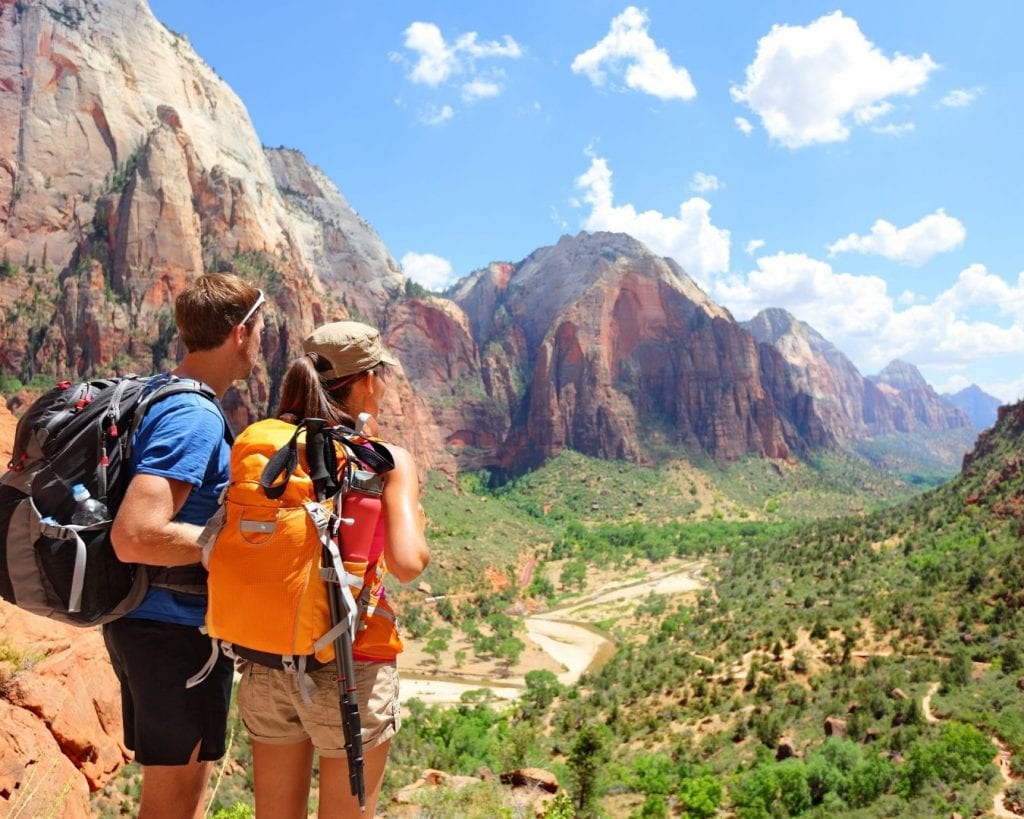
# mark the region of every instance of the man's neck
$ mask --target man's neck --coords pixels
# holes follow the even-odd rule
[[[213,389],[218,399],[222,398],[232,384],[231,371],[225,363],[223,353],[218,350],[189,352],[172,372],[175,375],[203,382]]]

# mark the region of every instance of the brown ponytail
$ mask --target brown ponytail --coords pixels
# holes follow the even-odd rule
[[[309,353],[293,361],[286,373],[282,384],[281,395],[276,414],[278,418],[290,414],[297,421],[310,417],[326,419],[332,425],[342,423],[351,424],[351,420],[325,390],[324,385],[317,370],[317,363],[321,358],[314,353]]]

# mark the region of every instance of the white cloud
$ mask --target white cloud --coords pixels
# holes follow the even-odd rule
[[[744,135],[748,136],[754,131],[754,127],[750,121],[743,117],[737,116],[734,120],[737,127]]]
[[[1005,404],[1013,403],[1024,398],[1024,378],[995,381],[983,381],[977,385],[989,394],[999,399]]]
[[[502,89],[501,85],[497,82],[493,80],[487,80],[477,78],[463,85],[461,95],[464,102],[471,103],[484,98],[493,97],[499,95]]]
[[[988,272],[984,265],[973,264],[961,271],[955,284],[939,296],[936,302],[953,311],[961,311],[971,308],[990,308],[999,314],[1012,318],[1015,322],[1024,324],[1024,273],[1019,274],[1017,284],[1012,286],[1002,278]]]
[[[873,121],[887,114],[893,110],[893,105],[888,102],[880,102],[880,103],[865,106],[854,111],[854,119],[859,124],[865,124]]]
[[[757,259],[757,270],[717,281],[710,295],[730,310],[741,321],[768,307],[782,307],[814,327],[852,359],[863,373],[873,373],[895,358],[946,369],[961,368],[999,356],[1014,357],[1016,368],[1024,364],[1024,274],[1014,286],[976,264],[961,272],[955,284],[928,303],[915,303],[900,310],[888,292],[886,282],[878,276],[859,276],[835,271],[828,263],[802,254],[781,253]],[[1001,325],[981,318],[979,307],[998,306],[1008,318]]]
[[[900,137],[914,131],[916,127],[913,122],[905,122],[897,124],[888,124],[881,126],[874,126],[871,130],[876,133],[889,136]]]
[[[957,108],[966,107],[972,104],[983,91],[982,87],[975,87],[967,89],[955,89],[946,94],[939,102],[939,106]]]
[[[805,26],[774,25],[769,33],[760,39],[754,61],[746,68],[746,84],[729,89],[734,100],[748,105],[761,119],[762,124],[772,138],[791,148],[845,140],[849,137],[850,121],[861,124],[877,119],[892,110],[888,98],[895,95],[915,95],[938,65],[926,53],[916,59],[898,53],[890,59],[862,34],[856,21],[837,11]]]
[[[762,239],[755,239],[748,241],[744,249],[748,255],[753,255],[767,243]]]
[[[716,191],[725,187],[716,175],[703,173],[698,171],[694,175],[690,183],[690,189],[698,193],[702,193],[712,191]]]
[[[574,202],[574,206],[589,205],[590,211],[583,220],[583,228],[593,231],[609,231],[626,233],[641,241],[657,254],[673,258],[694,278],[703,284],[710,275],[727,271],[729,262],[730,232],[713,225],[710,218],[710,203],[698,196],[681,203],[678,216],[668,216],[654,210],[638,212],[632,204],[614,205],[612,174],[605,159],[592,155],[590,168],[574,181],[582,193],[582,202]]]
[[[696,96],[696,90],[686,68],[673,66],[667,52],[656,44],[647,31],[649,19],[646,13],[631,5],[612,20],[608,34],[594,46],[576,56],[571,66],[573,73],[584,73],[595,86],[604,86],[608,72],[623,76],[627,86],[664,100],[673,99],[689,100]]]
[[[445,105],[440,107],[434,106],[429,106],[420,112],[419,117],[420,122],[427,125],[438,125],[452,118],[455,113],[450,105]]]
[[[497,58],[516,59],[522,55],[522,49],[511,36],[505,35],[501,41],[480,41],[476,32],[465,33],[451,43],[446,40],[438,26],[428,22],[412,22],[405,31],[405,47],[417,55],[407,75],[413,83],[436,88],[454,81],[454,77],[466,77],[461,86],[461,99],[467,103],[499,95],[503,89],[503,72],[492,70],[488,72],[478,70],[477,62]],[[421,117],[421,121],[432,125],[451,117],[450,115],[439,120],[434,116]],[[393,60],[405,62],[401,55],[391,54]],[[447,104],[439,111],[452,110]]]
[[[458,61],[453,51],[446,43],[438,27],[432,23],[414,22],[405,30],[405,47],[418,53],[419,57],[410,74],[410,78],[413,82],[436,86],[443,82],[458,69]]]
[[[915,266],[923,264],[936,254],[954,249],[962,244],[966,236],[966,229],[958,219],[947,215],[942,208],[906,228],[897,228],[887,221],[880,219],[873,224],[870,235],[862,236],[852,233],[830,245],[828,249],[830,256],[845,252],[852,252],[876,254],[900,263]]]
[[[453,271],[451,263],[444,258],[431,254],[422,254],[414,252],[408,252],[401,258],[401,267],[406,276],[429,290],[436,291],[444,290],[453,280]]]

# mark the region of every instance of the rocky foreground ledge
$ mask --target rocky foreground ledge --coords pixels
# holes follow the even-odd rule
[[[79,629],[47,620],[0,602],[0,799],[11,813],[25,816],[90,817],[89,793],[103,787],[131,756],[123,744],[119,688],[105,651],[99,628]]]

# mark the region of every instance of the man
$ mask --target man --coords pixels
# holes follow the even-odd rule
[[[204,624],[206,607],[205,572],[197,539],[206,521],[217,508],[219,495],[228,480],[230,445],[225,437],[226,423],[219,405],[199,393],[179,393],[163,399],[152,406],[133,438],[128,487],[112,527],[111,540],[119,559],[151,566],[151,589],[139,607],[127,616],[104,626],[104,641],[121,685],[125,741],[144,771],[140,819],[201,817],[213,761],[223,756],[233,670],[230,660],[220,656],[212,673],[200,685],[187,689],[185,683],[210,658],[211,642],[198,628]],[[197,277],[176,300],[176,324],[187,354],[168,376],[205,383],[221,398],[235,380],[248,377],[258,360],[265,294],[233,275],[211,274]]]

